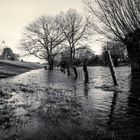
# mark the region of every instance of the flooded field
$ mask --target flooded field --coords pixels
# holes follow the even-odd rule
[[[78,69],[79,78],[75,81],[73,77],[67,77],[67,75],[57,70],[51,72],[43,70],[36,70],[22,74],[21,75],[5,79],[1,79],[0,84],[1,89],[0,92],[0,140],[81,140],[104,139],[134,139],[140,137],[140,97],[138,87],[134,88],[131,80],[130,71],[130,67],[121,67],[116,69],[116,72],[119,86],[116,90],[113,86],[112,80],[109,69],[106,67],[88,67],[90,79],[89,85],[85,85],[82,70]]]

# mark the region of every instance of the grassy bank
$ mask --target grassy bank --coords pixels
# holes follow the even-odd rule
[[[5,78],[11,76],[15,76],[17,75],[31,70],[38,69],[42,68],[42,66],[43,65],[29,62],[27,62],[13,61],[5,60],[0,60],[0,78]]]

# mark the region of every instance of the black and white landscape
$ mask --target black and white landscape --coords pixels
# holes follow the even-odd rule
[[[4,0],[0,0],[0,57],[0,140],[135,140],[140,139],[140,1],[138,0],[53,0]]]

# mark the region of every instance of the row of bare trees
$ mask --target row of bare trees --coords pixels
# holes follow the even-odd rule
[[[140,72],[140,0],[84,0],[85,5],[88,12],[88,18],[94,30],[95,31],[100,34],[108,38],[108,39],[112,39],[117,38],[117,40],[122,41],[126,46],[131,63],[132,72]]]
[[[26,27],[24,32],[24,36],[21,42],[22,46],[23,46],[25,51],[29,53],[31,55],[33,55],[41,59],[46,59],[49,65],[49,69],[52,70],[53,68],[54,58],[55,60],[56,55],[60,54],[62,50],[66,49],[67,47],[69,53],[68,56],[71,64],[73,63],[75,55],[75,47],[88,36],[88,25],[86,21],[76,10],[72,9],[71,9],[66,12],[62,12],[59,14],[55,16],[41,16]]]

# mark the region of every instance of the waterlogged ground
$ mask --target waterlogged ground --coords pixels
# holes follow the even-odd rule
[[[140,135],[140,99],[138,95],[138,89],[132,88],[130,72],[130,67],[121,67],[116,69],[119,86],[118,88],[114,88],[112,82],[109,69],[106,67],[89,67],[90,84],[85,86],[82,70],[78,69],[79,78],[75,81],[73,77],[67,77],[67,74],[62,73],[58,70],[54,70],[53,72],[49,72],[42,69],[40,70],[34,70],[11,78],[1,79],[0,84],[1,89],[0,92],[0,140],[82,140],[105,139],[137,139]]]

